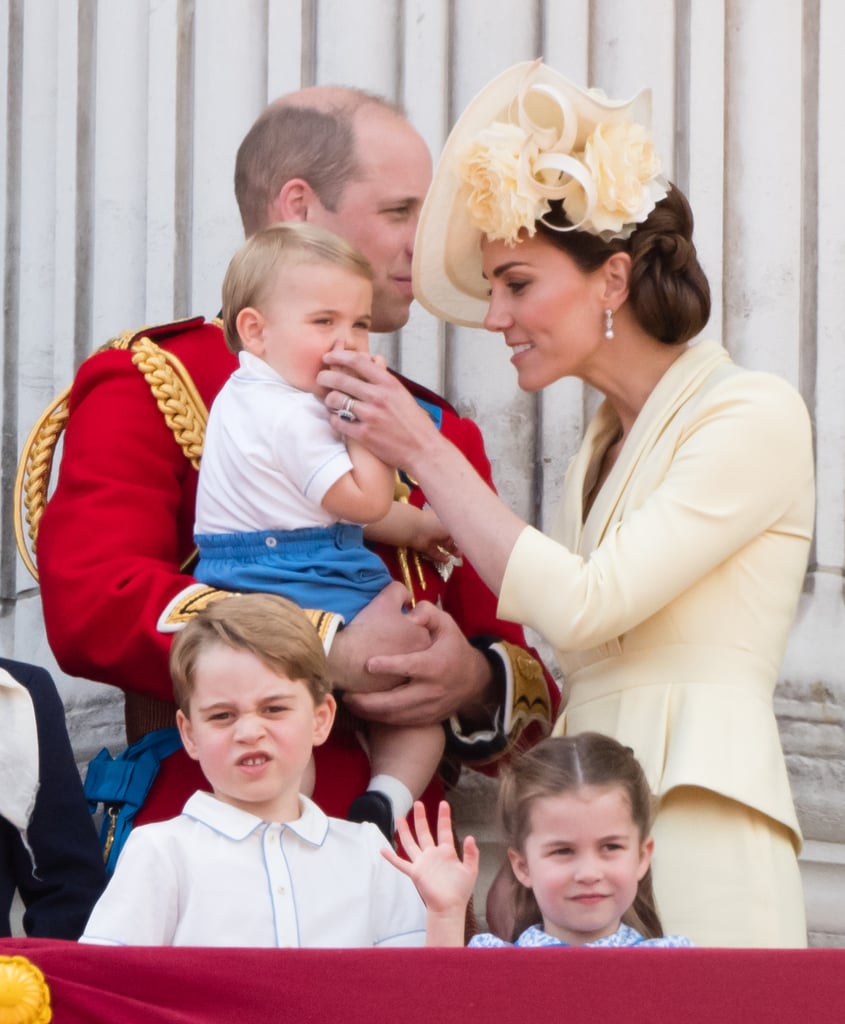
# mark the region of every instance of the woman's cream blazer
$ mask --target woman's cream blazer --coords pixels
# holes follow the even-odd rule
[[[701,786],[760,810],[793,830],[797,849],[801,840],[773,709],[773,692],[805,574],[814,514],[813,461],[809,418],[801,397],[786,381],[772,375],[737,368],[719,343],[705,341],[691,347],[671,366],[647,400],[585,521],[582,517],[583,498],[620,423],[606,401],[599,409],[565,478],[562,504],[550,538],[529,526],[521,533],[508,563],[499,602],[499,616],[534,627],[553,647],[564,675],[565,708],[555,730],[558,735],[596,729],[634,748],[658,796],[680,785]]]

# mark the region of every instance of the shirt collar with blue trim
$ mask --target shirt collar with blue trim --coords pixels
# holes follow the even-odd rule
[[[288,822],[265,822],[260,818],[220,800],[210,793],[199,791],[192,795],[184,806],[183,815],[198,821],[235,841],[241,841],[259,828],[268,824],[276,824],[291,831],[306,843],[320,847],[324,842],[329,830],[329,817],[312,801],[305,796],[299,795],[301,814],[299,818]]]
[[[238,354],[239,366],[234,375],[240,380],[260,379],[283,384],[291,388],[293,387],[265,360],[245,350],[241,350]]]

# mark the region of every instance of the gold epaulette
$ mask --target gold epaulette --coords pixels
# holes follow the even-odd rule
[[[89,358],[109,350],[130,350],[133,364],[142,373],[175,440],[194,468],[199,466],[208,411],[189,373],[179,359],[159,345],[155,339],[162,340],[185,329],[187,324],[202,324],[202,318],[190,318],[163,325],[143,327],[140,331],[126,331],[102,345]],[[36,553],[39,526],[47,501],[57,443],[68,421],[70,387],[67,387],[42,413],[25,442],[17,468],[14,492],[14,525],[17,548],[26,567],[37,582]]]
[[[177,443],[194,468],[199,469],[208,411],[187,369],[172,353],[160,347],[148,336],[140,336],[131,343],[132,362],[144,376],[163,416]]]

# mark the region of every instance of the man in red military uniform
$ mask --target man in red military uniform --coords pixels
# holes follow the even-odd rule
[[[172,724],[174,711],[168,667],[170,640],[194,609],[222,595],[190,577],[197,473],[206,410],[237,363],[225,344],[219,323],[198,318],[120,336],[82,364],[72,388],[58,484],[40,522],[37,554],[47,636],[59,663],[66,672],[118,686],[126,693],[127,736],[131,742],[153,729]],[[376,598],[347,628],[329,613],[312,613],[347,706],[361,717],[401,724],[447,722],[448,750],[454,761],[485,765],[516,745],[533,741],[548,728],[557,705],[557,689],[516,626],[495,619],[496,599],[466,562],[444,580],[432,564],[410,552],[380,551],[394,577],[413,590],[417,606],[406,613],[407,592],[398,582]],[[380,99],[349,89],[316,86],[283,98],[265,109],[241,145],[236,165],[236,191],[246,234],[279,220],[309,220],[344,236],[367,257],[374,269],[373,331],[395,331],[407,321],[411,295],[411,260],[417,216],[431,176],[430,156],[422,139],[396,109]],[[367,786],[369,763],[353,734],[336,729],[329,743],[317,750],[315,799],[329,813],[344,817],[350,800]],[[206,786],[195,764],[181,750],[165,759],[137,823],[177,815],[193,790]],[[446,434],[493,486],[480,432],[438,396],[406,381]],[[425,496],[408,480],[404,499],[421,506]],[[429,805],[443,790],[436,779],[426,795]]]

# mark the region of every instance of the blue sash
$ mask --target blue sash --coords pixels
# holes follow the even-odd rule
[[[101,803],[104,811],[100,835],[107,876],[112,874],[119,855],[132,828],[135,815],[142,805],[158,772],[161,760],[178,750],[181,745],[180,735],[176,726],[152,731],[113,758],[104,747],[89,764],[83,789],[93,814]]]

